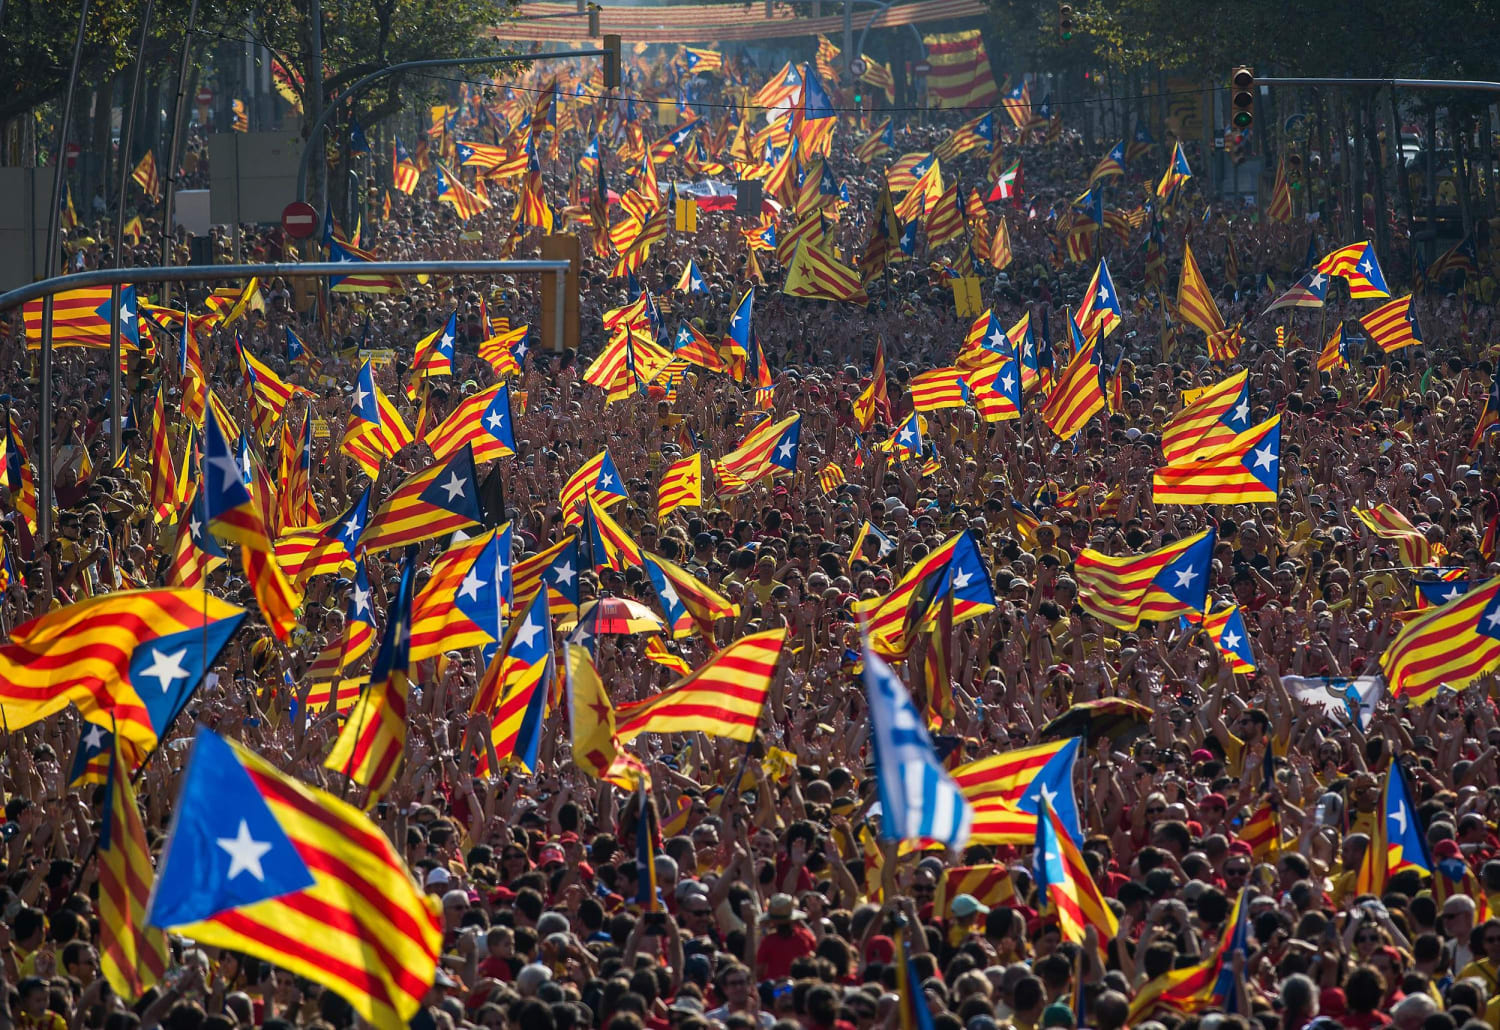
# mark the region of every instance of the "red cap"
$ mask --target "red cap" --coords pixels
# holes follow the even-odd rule
[[[1206,806],[1213,805],[1223,809],[1227,809],[1227,800],[1222,794],[1216,793],[1209,793],[1199,801],[1198,806],[1200,809]]]
[[[565,845],[578,843],[580,840],[579,836],[573,831],[564,831],[559,838],[559,843]]]
[[[503,886],[496,888],[489,893],[489,900],[491,904],[505,904],[513,902],[516,897],[516,893],[508,888]]]
[[[1247,855],[1253,855],[1253,850],[1249,843],[1242,840],[1235,840],[1230,842],[1228,851],[1232,854]]]
[[[873,962],[888,963],[895,954],[893,939],[886,935],[878,934],[871,937],[867,943],[865,957],[867,962]]]
[[[1436,843],[1433,848],[1433,854],[1435,858],[1444,859],[1455,858],[1460,857],[1461,851],[1456,841],[1449,839],[1445,839]]]

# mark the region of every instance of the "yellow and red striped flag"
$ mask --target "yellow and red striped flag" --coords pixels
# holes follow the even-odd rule
[[[1395,543],[1404,566],[1414,569],[1429,565],[1434,561],[1434,551],[1432,545],[1425,535],[1412,524],[1403,513],[1388,503],[1380,502],[1370,509],[1352,508],[1353,513],[1377,537]]]
[[[1099,384],[1099,366],[1096,361],[1096,337],[1076,353],[1063,372],[1042,410],[1042,418],[1055,435],[1067,441],[1080,432],[1091,418],[1106,406],[1106,398]]]
[[[1038,820],[1033,871],[1044,916],[1050,912],[1057,917],[1063,939],[1082,944],[1087,929],[1094,928],[1101,953],[1118,933],[1117,923],[1112,910],[1106,903],[1078,848],[1049,800],[1043,798]]]
[[[989,259],[992,266],[998,271],[1003,270],[1009,266],[1013,260],[1013,252],[1009,236],[1008,227],[1003,212],[999,217],[995,233],[990,245]]]
[[[1339,248],[1322,258],[1316,266],[1317,272],[1346,279],[1351,299],[1388,298],[1390,295],[1372,245],[1368,240]]]
[[[625,499],[626,495],[623,481],[607,447],[588,460],[567,479],[560,492],[559,504],[564,514],[564,525],[573,526],[580,525],[584,519],[579,505],[587,497],[593,497],[597,499],[601,507],[607,509]]]
[[[869,384],[854,401],[853,406],[856,418],[862,431],[868,431],[874,423],[877,415],[888,421],[891,417],[891,409],[886,378],[886,366],[882,339],[878,338],[871,379]]]
[[[338,798],[287,776],[244,746],[200,728],[174,813],[174,822],[149,916],[151,922],[207,946],[245,953],[322,985],[342,998],[362,1020],[378,1030],[398,1030],[413,1017],[432,988],[443,934],[437,900],[423,894],[389,839],[368,817]]]
[[[310,480],[313,463],[313,438],[314,418],[310,409],[305,413],[301,431],[294,437],[290,430],[290,418],[284,420],[283,431],[280,478],[282,484],[278,523],[281,530],[303,528],[321,522]]]
[[[446,460],[465,446],[470,446],[476,463],[514,454],[516,446],[511,405],[511,392],[508,384],[499,384],[466,398],[440,423],[428,432],[424,441],[438,461]]]
[[[478,345],[479,356],[493,368],[497,376],[502,379],[521,375],[520,366],[515,353],[516,346],[524,341],[529,330],[529,325],[522,325],[514,328],[504,327]]]
[[[1408,295],[1392,300],[1369,312],[1360,318],[1360,323],[1384,352],[1389,353],[1421,341],[1414,331],[1414,325],[1410,311],[1412,296]]]
[[[869,299],[857,272],[828,251],[809,242],[804,242],[798,246],[789,268],[782,293],[803,298],[844,301],[862,305],[868,303]]]
[[[754,737],[788,632],[784,627],[748,635],[724,648],[686,678],[650,698],[620,709],[617,718],[619,740],[628,742],[643,733],[695,732],[746,742]]]
[[[1286,159],[1283,154],[1278,163],[1267,212],[1267,216],[1270,221],[1284,224],[1290,222],[1292,217],[1292,202],[1286,170]]]
[[[466,530],[483,522],[472,449],[467,444],[445,463],[437,463],[409,477],[389,495],[370,520],[359,546],[367,553],[375,553],[439,537],[460,529]]]
[[[1224,444],[1249,427],[1251,408],[1248,392],[1248,372],[1242,371],[1201,390],[1184,392],[1185,407],[1171,418],[1162,433],[1162,451],[1169,462],[1175,462]]]
[[[1224,322],[1189,245],[1185,241],[1184,246],[1183,263],[1177,298],[1178,315],[1182,320],[1202,330],[1211,337],[1225,329]]]
[[[367,688],[351,711],[343,729],[323,765],[368,788],[368,805],[380,800],[395,781],[405,747],[410,679],[410,638],[415,558],[404,561],[399,587],[387,613],[387,622]]]
[[[716,647],[715,624],[718,620],[738,616],[739,609],[690,573],[658,555],[645,553],[642,563],[674,639],[685,639],[696,630],[712,648]]]
[[[703,497],[702,474],[702,454],[695,453],[672,462],[663,472],[658,489],[658,521],[665,521],[668,515],[681,508],[701,508]]]
[[[124,753],[129,745],[117,735],[113,735],[106,789],[109,803],[101,829],[98,846],[99,966],[108,985],[125,1001],[135,1001],[159,981],[169,964],[165,932],[148,924],[146,916],[154,870],[144,826],[131,783],[131,765]]]
[[[1201,505],[1206,504],[1240,504],[1276,500],[1279,494],[1279,469],[1281,444],[1280,413],[1212,450],[1196,454],[1193,458],[1171,463],[1154,471],[1152,483],[1152,499],[1155,504]]]
[[[960,624],[992,610],[996,602],[990,575],[977,544],[967,529],[948,539],[912,565],[889,594],[856,602],[855,610],[867,618],[871,643],[882,656],[904,655],[924,628],[928,628],[936,613],[933,609],[949,589],[955,594],[954,625]]]
[[[818,483],[823,494],[827,495],[832,493],[846,483],[846,477],[841,467],[833,461],[829,461],[818,471]]]
[[[954,179],[925,213],[924,227],[927,234],[929,246],[935,247],[962,237],[964,233],[964,220],[962,208],[960,204],[957,179]]]
[[[151,448],[152,452],[152,472],[150,502],[157,522],[167,521],[178,510],[177,483],[177,473],[171,452],[165,412],[164,396],[165,382],[159,384],[153,407]]]
[[[383,462],[414,442],[414,437],[393,403],[374,379],[371,360],[365,360],[357,376],[352,409],[341,443],[341,450],[352,458],[371,480],[376,479]]]
[[[912,377],[909,387],[913,407],[918,411],[925,412],[964,407],[966,402],[960,385],[964,374],[956,367],[948,366],[927,371]]]
[[[156,161],[154,151],[148,149],[131,172],[131,178],[139,185],[150,200],[154,203],[161,197],[161,180]]]
[[[503,647],[490,662],[473,702],[473,712],[490,716],[490,742],[496,758],[504,765],[516,766],[528,772],[536,769],[553,674],[551,620],[546,597],[538,594],[524,614],[511,628]],[[480,772],[492,775],[498,771],[489,769],[488,754],[483,752],[484,758],[479,764]]]
[[[1500,666],[1500,577],[1473,588],[1454,601],[1423,611],[1407,623],[1379,660],[1395,698],[1407,697],[1413,705],[1426,703],[1435,697],[1441,684],[1460,692],[1486,673]]]
[[[952,900],[961,894],[968,894],[981,904],[994,907],[1013,901],[1016,896],[1008,865],[998,863],[951,867],[944,870],[938,882],[933,904],[934,914],[945,917],[949,913]]]
[[[1268,798],[1260,804],[1245,825],[1240,834],[1241,839],[1251,847],[1252,862],[1275,862],[1281,851],[1281,822],[1276,804]]]
[[[1183,615],[1197,616],[1206,608],[1206,592],[1216,534],[1211,529],[1167,544],[1157,550],[1137,555],[1109,555],[1086,548],[1075,561],[1075,576],[1079,587],[1078,604],[1087,612],[1111,626],[1131,632],[1143,621],[1162,621]]]
[[[996,106],[999,96],[980,29],[972,29],[952,33],[924,35],[923,40],[930,69],[927,78],[928,93],[932,107],[947,109],[982,109]]]
[[[316,687],[323,686],[330,694],[334,685],[340,682],[344,672],[370,651],[375,642],[371,595],[365,564],[362,560],[356,563],[356,571],[351,584],[342,630],[339,636],[329,641],[309,665],[306,676]],[[339,702],[340,712],[352,705],[359,695],[360,690],[350,690],[346,699],[341,688]],[[312,701],[311,696],[308,703],[311,709]],[[324,697],[325,704],[331,698]]]
[[[1334,332],[1324,344],[1317,361],[1317,368],[1319,372],[1330,372],[1336,369],[1345,369],[1349,367],[1346,352],[1343,321],[1340,321]]]

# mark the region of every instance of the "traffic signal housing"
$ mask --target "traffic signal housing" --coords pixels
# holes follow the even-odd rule
[[[1255,79],[1252,69],[1246,66],[1237,66],[1233,71],[1231,79],[1231,101],[1232,109],[1231,122],[1234,127],[1242,131],[1247,130],[1252,126],[1254,118],[1253,112]]]
[[[1058,30],[1059,38],[1065,42],[1071,40],[1074,30],[1073,9],[1070,4],[1063,3],[1058,6]]]
[[[621,84],[622,43],[620,34],[604,34],[602,48],[605,52],[603,56],[604,88],[608,89],[619,88]]]

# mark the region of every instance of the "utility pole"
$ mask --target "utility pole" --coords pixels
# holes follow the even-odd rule
[[[310,36],[310,52],[308,65],[306,94],[308,124],[314,127],[305,141],[305,152],[309,154],[316,145],[320,155],[317,165],[323,205],[318,205],[326,214],[328,198],[326,166],[321,157],[325,149],[317,132],[323,116],[324,106],[323,90],[324,84],[322,54],[323,45],[322,32],[322,0],[309,0]],[[299,188],[298,197],[305,198],[304,190]]]

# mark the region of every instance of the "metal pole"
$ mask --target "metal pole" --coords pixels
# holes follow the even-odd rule
[[[123,266],[123,233],[127,185],[131,181],[127,169],[132,156],[134,123],[140,100],[144,66],[144,51],[148,41],[155,0],[144,0],[139,39],[129,104],[122,117],[116,215],[114,221],[113,255],[116,268]],[[111,460],[118,461],[122,450],[120,344],[121,327],[118,315],[121,286],[117,284],[111,288],[110,365],[110,384]]]
[[[397,63],[364,76],[329,101],[312,125],[306,138],[298,172],[297,199],[306,201],[308,175],[313,152],[333,113],[343,104],[358,95],[370,84],[382,78],[401,72],[421,68],[463,66],[478,64],[506,64],[570,58],[604,56],[608,51],[601,49],[587,49],[548,54],[507,55],[425,59]]]
[[[1325,85],[1445,90],[1500,93],[1500,82],[1480,80],[1427,79],[1423,78],[1366,78],[1344,77],[1257,77],[1254,82],[1259,85],[1321,86]]]
[[[309,12],[310,26],[310,49],[306,90],[308,114],[314,123],[304,145],[302,169],[307,168],[307,161],[315,146],[319,155],[320,185],[324,202],[319,207],[326,215],[328,194],[327,185],[327,170],[319,130],[324,123],[327,113],[324,106],[324,78],[322,58],[323,39],[322,32],[322,0],[310,0]],[[304,199],[303,183],[299,172],[299,199]],[[332,110],[334,105],[330,104],[327,110]]]
[[[43,544],[50,539],[53,492],[52,473],[51,418],[54,355],[52,343],[53,307],[50,296],[43,306],[41,348],[39,359],[39,388],[41,408],[46,414],[39,427],[38,472],[38,534]],[[71,127],[73,108],[90,0],[82,0],[70,72],[54,155],[54,182],[48,221],[46,267],[55,273],[61,245],[60,209],[64,185],[65,151]]]
[[[302,278],[360,275],[412,275],[416,274],[477,275],[545,273],[566,272],[570,266],[567,260],[435,260],[349,262],[292,262],[221,265],[156,266],[118,269],[96,269],[57,276],[31,283],[0,294],[0,313],[31,300],[71,289],[129,283],[155,283],[169,281],[196,282],[218,280],[285,277]]]
[[[565,332],[567,293],[566,289],[567,281],[566,267],[569,263],[564,261],[565,269],[554,274],[555,286],[555,312],[554,354],[562,354],[565,349]]]
[[[183,121],[193,37],[200,0],[192,0],[187,28],[183,40],[178,72],[177,89],[169,147],[166,156],[166,169],[162,240],[162,264],[169,267],[172,263],[173,205],[179,160],[178,151]],[[163,281],[162,306],[170,306],[171,292],[171,281]]]

